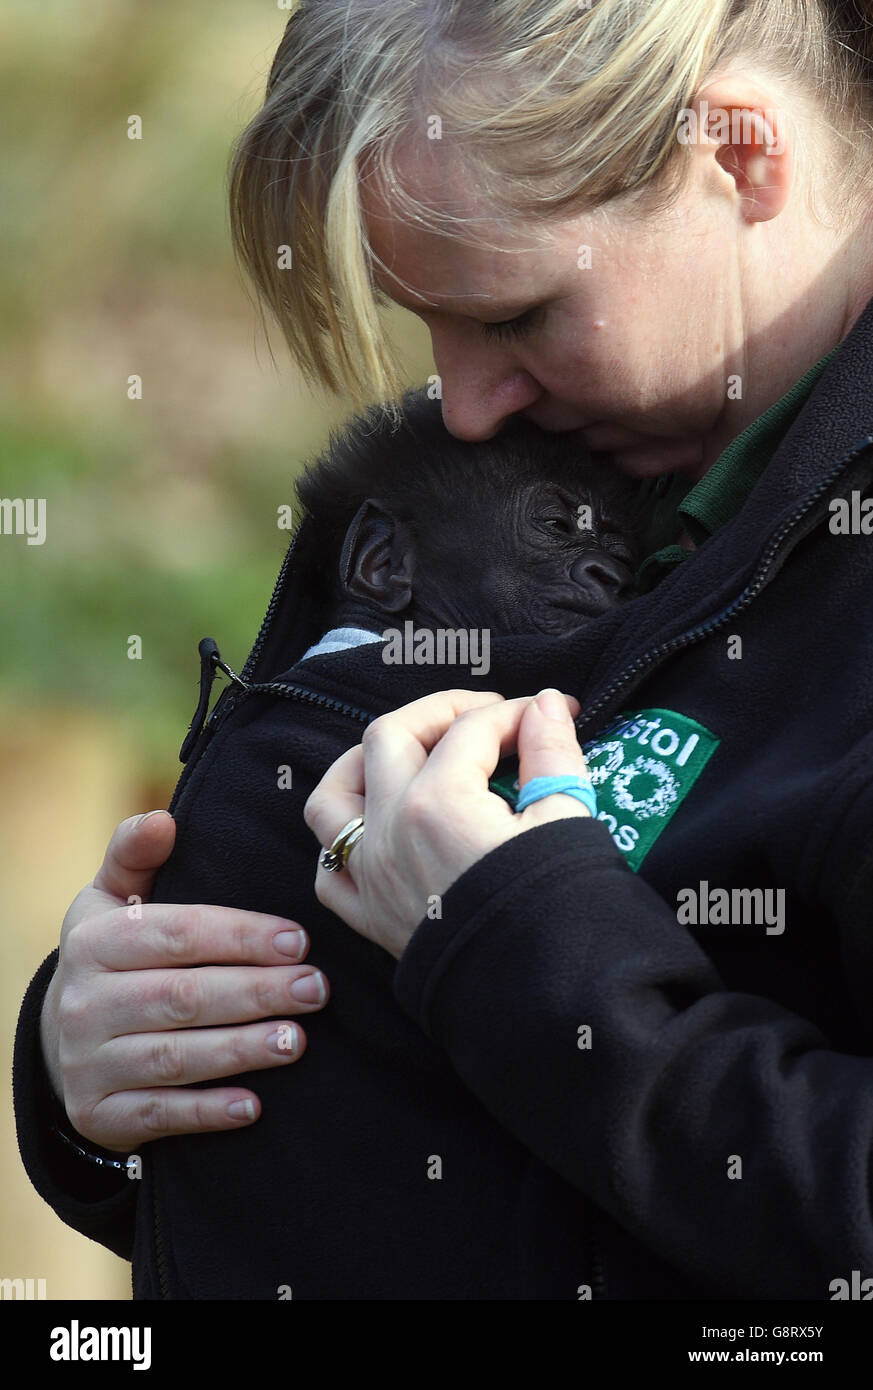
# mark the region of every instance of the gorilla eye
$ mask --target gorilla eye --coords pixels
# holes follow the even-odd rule
[[[546,527],[567,536],[575,536],[577,532],[572,518],[565,513],[555,511],[541,516],[537,519]]]

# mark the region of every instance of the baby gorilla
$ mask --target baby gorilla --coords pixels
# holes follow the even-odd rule
[[[392,992],[396,961],[325,908],[314,895],[318,844],[302,818],[305,802],[328,768],[380,713],[466,681],[442,665],[387,664],[380,632],[400,619],[430,626],[555,635],[556,642],[629,596],[637,552],[632,492],[554,437],[518,421],[485,443],[460,443],[445,431],[438,402],[407,398],[402,426],[393,432],[379,410],[352,421],[300,482],[299,498],[306,508],[248,663],[228,684],[204,728],[197,718],[185,746],[188,762],[170,807],[177,824],[175,848],[153,887],[155,901],[217,904],[296,920],[312,939],[307,965],[323,970],[332,991],[325,1009],[288,1023],[290,979],[301,971],[276,967],[273,989],[242,988],[233,1020],[263,1029],[265,1069],[223,1080],[253,1088],[263,1107],[257,1123],[235,1132],[178,1137],[151,1143],[140,1187],[133,1279],[136,1298],[260,1298],[401,1300],[575,1298],[595,1278],[587,1256],[592,1211],[579,1194],[503,1129],[465,1087],[439,1046],[400,1008]]]
[[[444,427],[439,403],[419,393],[406,394],[401,425],[393,431],[379,408],[352,420],[297,483],[298,501],[312,520],[306,566],[312,578],[311,598],[323,606],[324,625],[380,632],[399,618],[432,631],[488,629],[493,635],[535,633],[560,636],[630,597],[641,556],[634,483],[533,425],[517,418],[489,441],[472,443],[453,438]]]

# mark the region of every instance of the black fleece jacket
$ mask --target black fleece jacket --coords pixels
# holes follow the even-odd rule
[[[142,1182],[90,1170],[51,1134],[48,1086],[38,1049],[38,1012],[56,957],[44,962],[27,993],[16,1038],[15,1097],[21,1153],[33,1183],[66,1222],[132,1259],[138,1297],[275,1298],[283,1285],[297,1298],[519,1299],[636,1298],[829,1299],[833,1279],[872,1276],[873,1026],[873,537],[832,531],[830,499],[873,496],[873,301],[818,384],[742,511],[653,590],[566,639],[494,638],[489,674],[384,664],[378,644],[299,661],[318,633],[302,602],[293,544],[243,679],[226,688],[195,747],[173,802],[179,841],[154,897],[227,903],[297,917],[312,935],[311,958],[331,979],[329,1006],[304,1020],[310,1046],[300,1063],[245,1078],[263,1099],[262,1119],[237,1133],[162,1140],[146,1147]],[[302,824],[302,803],[332,757],[357,741],[367,719],[430,690],[459,685],[527,695],[547,684],[575,693],[583,705],[578,727],[600,787],[601,821],[573,818],[534,828],[483,857],[443,894],[441,917],[423,919],[399,963],[353,933],[319,906],[312,890],[317,845]],[[758,889],[782,906],[782,931],[749,913],[678,920],[677,895],[692,888],[701,900],[715,890]],[[278,789],[279,765],[292,767],[292,789]]]

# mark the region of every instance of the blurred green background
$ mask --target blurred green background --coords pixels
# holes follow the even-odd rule
[[[239,669],[255,637],[289,536],[277,527],[277,508],[290,502],[293,477],[350,407],[304,385],[277,330],[271,334],[275,363],[230,250],[226,204],[227,162],[232,141],[261,103],[265,80],[289,12],[268,0],[0,0],[0,101],[3,115],[0,298],[0,498],[46,498],[46,541],[30,547],[22,536],[0,534],[0,891],[3,907],[2,1018],[9,1058],[18,1008],[30,975],[57,942],[63,913],[78,889],[94,875],[114,825],[125,816],[167,803],[180,768],[177,752],[197,702],[199,638],[214,635],[226,660]],[[46,1277],[48,1298],[129,1297],[129,1266],[63,1226],[29,1185],[18,1157],[7,1089],[0,1160],[3,1195],[0,1277]],[[398,310],[388,320],[413,384],[433,370],[428,336],[420,322]],[[143,399],[128,400],[128,376],[142,376]],[[143,140],[128,139],[128,116],[142,117]],[[131,635],[142,639],[142,660],[127,658]]]

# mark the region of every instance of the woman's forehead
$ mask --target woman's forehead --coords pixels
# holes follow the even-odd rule
[[[395,144],[391,156],[390,168],[380,168],[371,152],[363,156],[360,167],[360,188],[363,202],[390,216],[396,208],[400,189],[435,213],[452,218],[487,220],[490,212],[487,200],[475,187],[471,173],[449,142],[433,141],[411,132]]]
[[[473,313],[482,308],[524,307],[536,280],[538,286],[555,263],[548,253],[554,237],[513,225],[489,215],[482,200],[461,188],[438,181],[430,169],[425,179],[404,179],[404,188],[427,207],[454,219],[444,233],[418,220],[403,199],[376,177],[361,180],[362,213],[375,260],[374,273],[378,286],[394,300],[415,311],[426,307],[454,309],[461,313]]]

